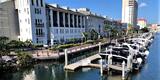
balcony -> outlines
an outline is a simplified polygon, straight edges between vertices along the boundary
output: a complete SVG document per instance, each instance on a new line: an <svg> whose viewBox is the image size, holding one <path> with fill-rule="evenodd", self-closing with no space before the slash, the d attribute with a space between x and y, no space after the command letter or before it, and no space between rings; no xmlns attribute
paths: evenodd
<svg viewBox="0 0 160 80"><path fill-rule="evenodd" d="M44 27L44 23L35 23L35 26L38 27Z"/></svg>
<svg viewBox="0 0 160 80"><path fill-rule="evenodd" d="M37 32L36 35L38 37L44 37L45 35L45 33L43 32L38 34Z"/></svg>

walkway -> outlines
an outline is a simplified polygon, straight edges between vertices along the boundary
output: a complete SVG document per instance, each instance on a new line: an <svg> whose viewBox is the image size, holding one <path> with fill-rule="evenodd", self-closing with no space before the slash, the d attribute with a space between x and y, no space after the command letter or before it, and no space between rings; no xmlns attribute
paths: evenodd
<svg viewBox="0 0 160 80"><path fill-rule="evenodd" d="M33 54L33 59L38 59L42 60L51 59L57 59L61 56L64 56L64 52L56 52L48 50L38 50L40 51L35 51ZM85 46L87 45L83 46L85 45L80 46L67 49L67 53L69 54L79 52L85 50L91 49L99 46L99 44L94 44L96 45L89 45ZM104 43L100 44L103 45L107 44L107 42L106 42Z"/></svg>

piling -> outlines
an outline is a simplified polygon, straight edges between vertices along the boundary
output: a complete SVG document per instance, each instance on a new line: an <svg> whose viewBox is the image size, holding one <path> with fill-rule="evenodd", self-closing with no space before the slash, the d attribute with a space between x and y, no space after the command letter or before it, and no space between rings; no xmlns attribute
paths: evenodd
<svg viewBox="0 0 160 80"><path fill-rule="evenodd" d="M122 64L122 80L126 79L125 78L125 61L123 61Z"/></svg>
<svg viewBox="0 0 160 80"><path fill-rule="evenodd" d="M101 42L99 42L99 54L101 51Z"/></svg>
<svg viewBox="0 0 160 80"><path fill-rule="evenodd" d="M100 64L100 71L102 77L103 75L103 62L101 57Z"/></svg>
<svg viewBox="0 0 160 80"><path fill-rule="evenodd" d="M67 49L64 50L65 54L65 66L69 65L68 64L68 60Z"/></svg>

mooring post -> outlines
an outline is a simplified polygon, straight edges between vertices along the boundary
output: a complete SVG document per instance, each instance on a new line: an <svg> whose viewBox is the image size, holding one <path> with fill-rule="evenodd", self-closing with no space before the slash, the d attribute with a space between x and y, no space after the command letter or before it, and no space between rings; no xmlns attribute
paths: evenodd
<svg viewBox="0 0 160 80"><path fill-rule="evenodd" d="M118 42L116 38L116 45L118 45Z"/></svg>
<svg viewBox="0 0 160 80"><path fill-rule="evenodd" d="M110 60L111 56L110 55L112 54L109 54L108 57L108 67L107 65L108 69L108 73L109 71Z"/></svg>
<svg viewBox="0 0 160 80"><path fill-rule="evenodd" d="M127 69L130 69L131 68L130 63L130 54L127 58Z"/></svg>
<svg viewBox="0 0 160 80"><path fill-rule="evenodd" d="M107 51L108 49L106 48L105 50L107 55Z"/></svg>
<svg viewBox="0 0 160 80"><path fill-rule="evenodd" d="M101 51L101 42L99 42L99 54Z"/></svg>
<svg viewBox="0 0 160 80"><path fill-rule="evenodd" d="M102 77L103 75L103 62L101 57L100 62L100 71Z"/></svg>
<svg viewBox="0 0 160 80"><path fill-rule="evenodd" d="M68 60L67 49L64 50L65 56L65 66L69 65L68 64Z"/></svg>
<svg viewBox="0 0 160 80"><path fill-rule="evenodd" d="M125 78L125 61L123 61L122 64L122 80L126 79Z"/></svg>

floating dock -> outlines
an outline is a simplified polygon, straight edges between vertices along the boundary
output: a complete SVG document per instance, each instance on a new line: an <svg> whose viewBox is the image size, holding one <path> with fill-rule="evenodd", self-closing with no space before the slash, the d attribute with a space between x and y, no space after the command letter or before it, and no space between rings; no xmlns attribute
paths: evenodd
<svg viewBox="0 0 160 80"><path fill-rule="evenodd" d="M91 67L95 67L100 68L100 65L98 64L91 64L91 61L93 61L97 59L100 59L102 57L98 54L95 54L95 55L88 57L79 61L72 64L70 64L65 66L64 69L68 70L72 70L73 71L78 68L81 67L87 66Z"/></svg>

